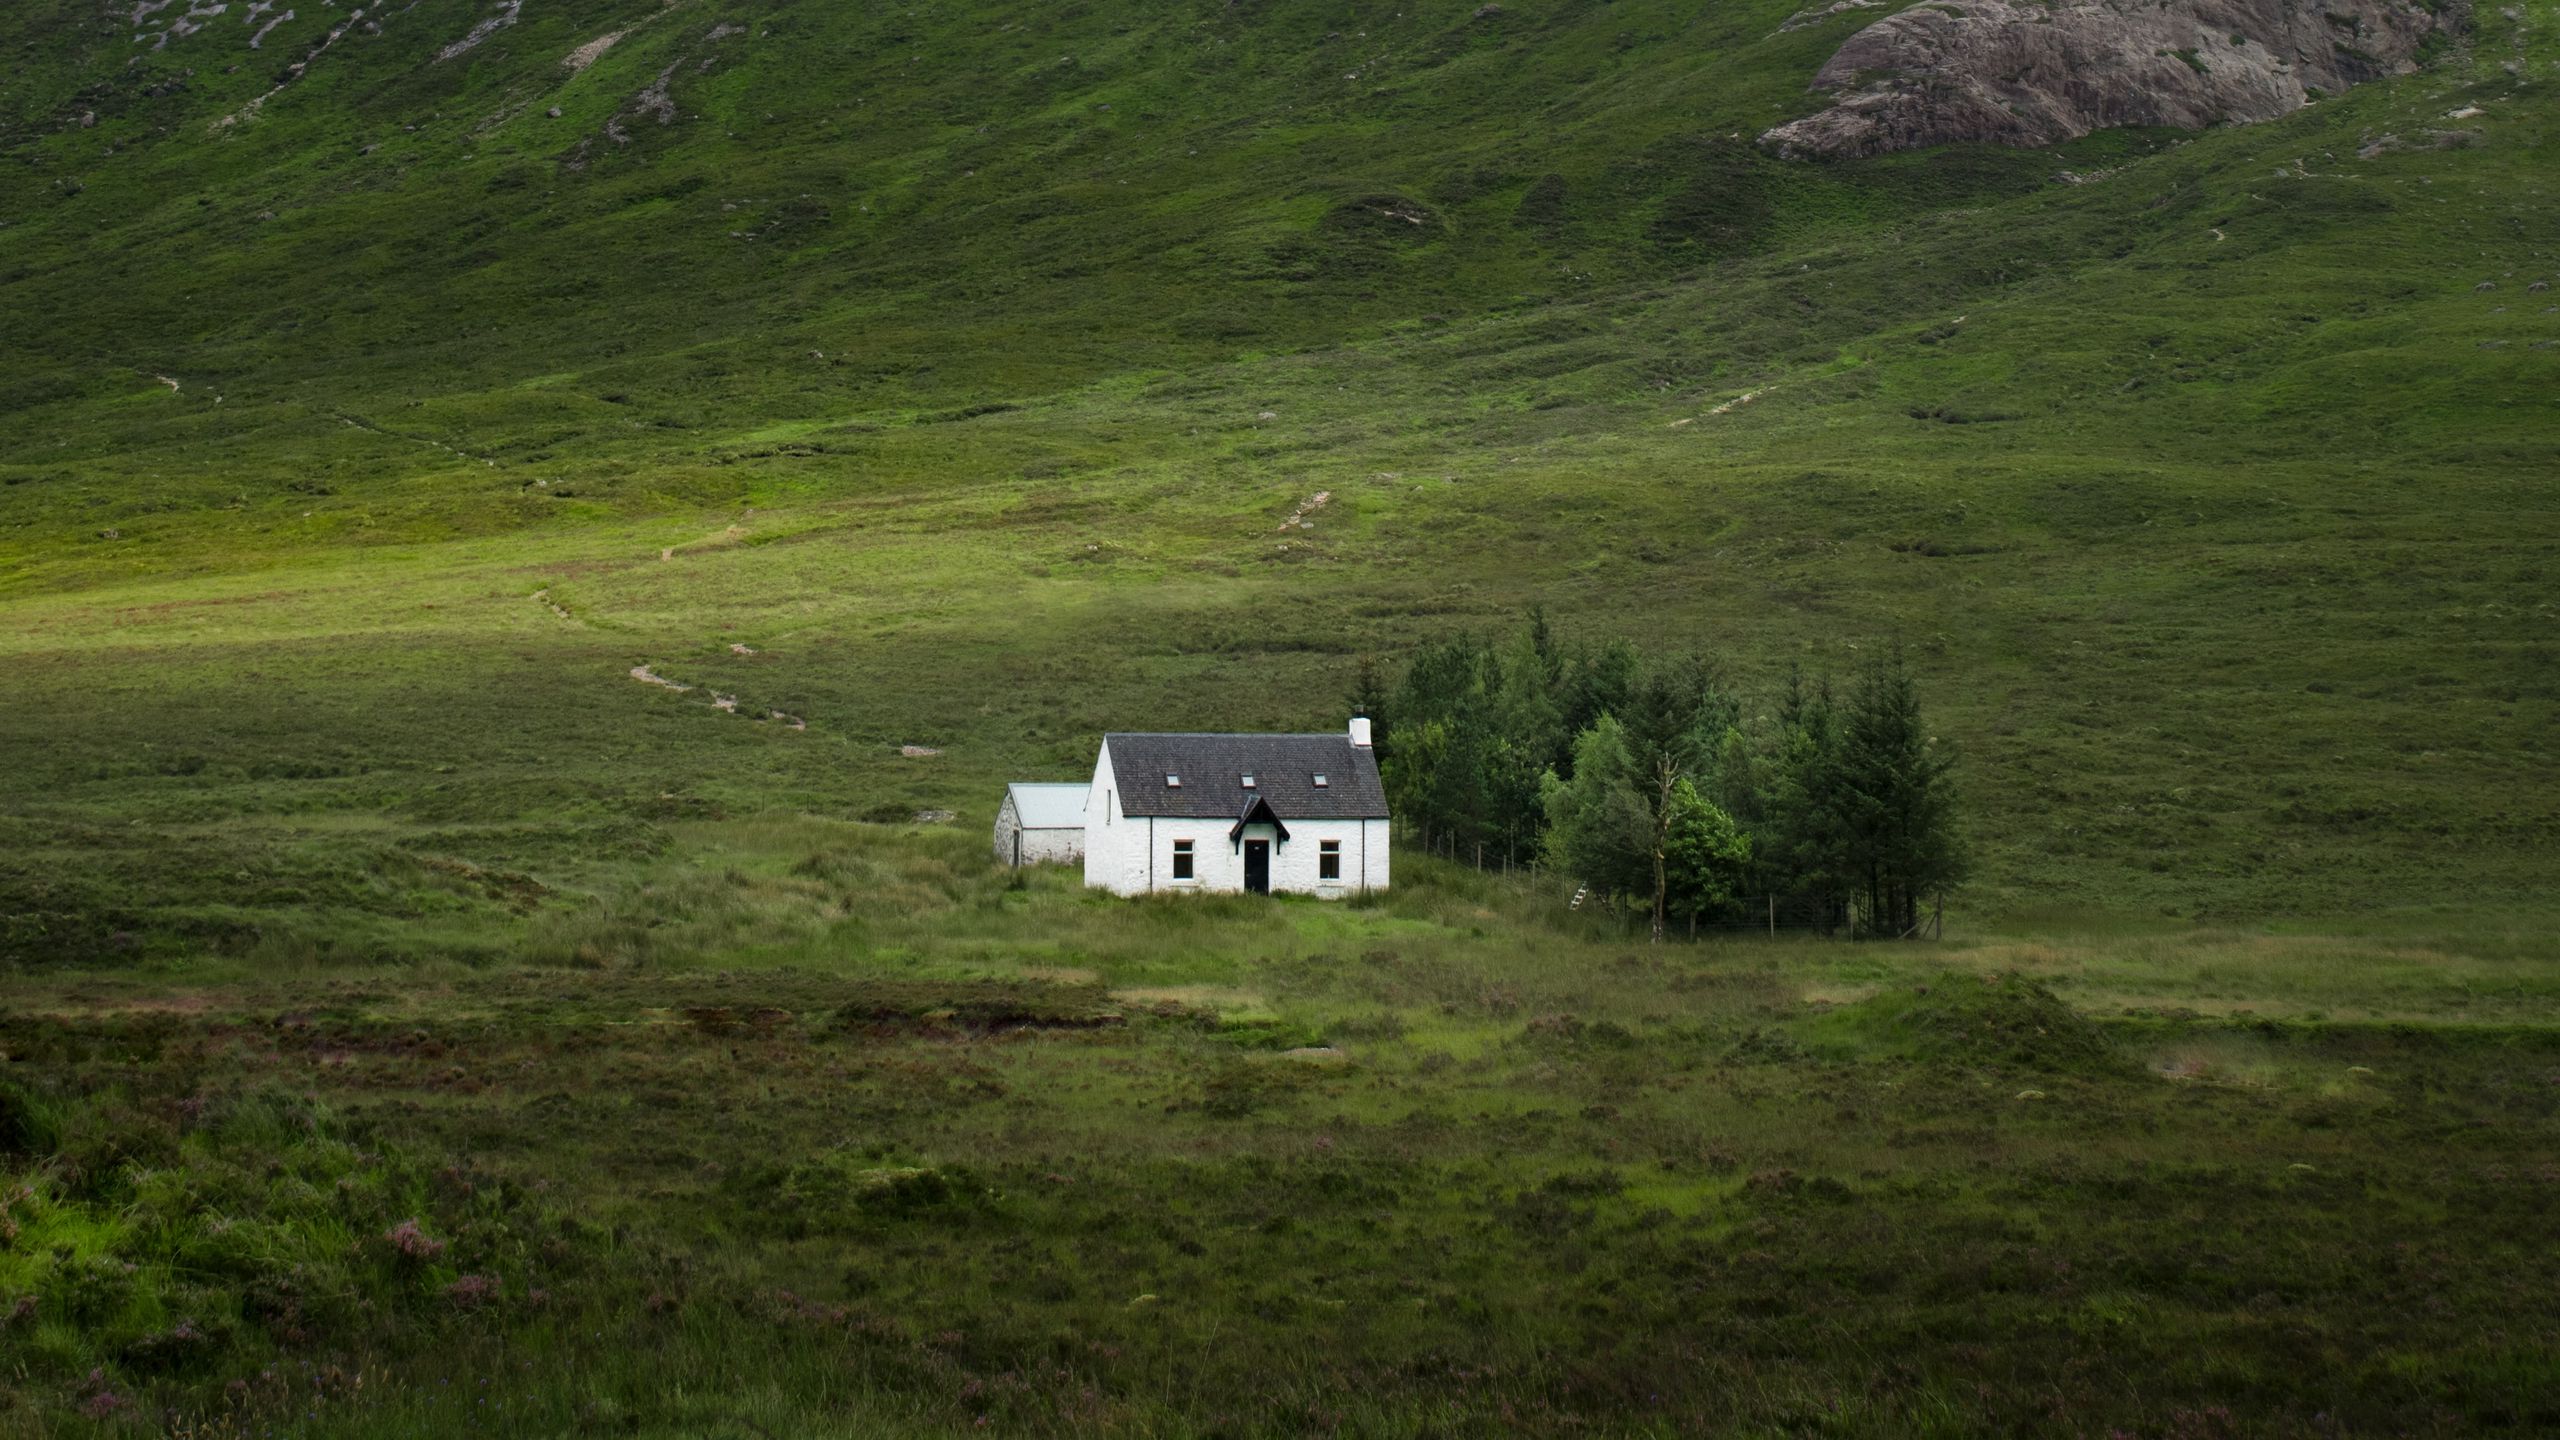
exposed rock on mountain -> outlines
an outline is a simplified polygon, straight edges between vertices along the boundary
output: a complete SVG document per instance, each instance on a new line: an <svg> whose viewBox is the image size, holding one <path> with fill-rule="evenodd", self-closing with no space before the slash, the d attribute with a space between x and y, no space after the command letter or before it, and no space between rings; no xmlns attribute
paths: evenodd
<svg viewBox="0 0 2560 1440"><path fill-rule="evenodd" d="M2381 75L2410 71L2425 40L2460 17L2453 6L2436 13L2404 0L2113 0L2051 6L2007 0L1962 0L1917 5L1860 30L1817 72L1811 88L1837 97L1829 109L1765 132L1761 139L1788 155L1855 156L1962 141L2041 147L2113 126L2152 125L2191 129L2274 118L2304 105L2314 90L2335 91Z"/></svg>

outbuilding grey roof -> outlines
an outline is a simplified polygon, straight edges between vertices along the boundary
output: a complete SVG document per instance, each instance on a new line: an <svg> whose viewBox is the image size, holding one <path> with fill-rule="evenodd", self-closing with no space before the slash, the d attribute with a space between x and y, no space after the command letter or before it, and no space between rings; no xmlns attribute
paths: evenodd
<svg viewBox="0 0 2560 1440"><path fill-rule="evenodd" d="M1084 809L1090 789L1089 782L1013 782L1008 787L1019 824L1026 829L1083 829L1085 824Z"/></svg>
<svg viewBox="0 0 2560 1440"><path fill-rule="evenodd" d="M1347 733L1284 734L1114 733L1105 736L1124 815L1235 820L1258 795L1281 820L1385 818L1389 815L1373 748L1351 744ZM1256 780L1250 791L1241 782L1247 774ZM1179 775L1180 786L1169 785L1167 777Z"/></svg>

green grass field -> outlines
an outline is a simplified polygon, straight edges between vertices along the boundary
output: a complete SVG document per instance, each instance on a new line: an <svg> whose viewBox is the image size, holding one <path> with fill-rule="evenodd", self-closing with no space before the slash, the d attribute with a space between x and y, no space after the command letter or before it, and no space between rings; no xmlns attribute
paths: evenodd
<svg viewBox="0 0 2560 1440"><path fill-rule="evenodd" d="M1812 165L1754 148L1857 19L1780 32L1793 3L1059 6L421 2L360 20L315 7L249 48L236 11L153 47L175 17L36 0L0 27L0 1034L0 1427L14 1433L423 1434L1212 1433L2265 1436L2536 1434L2560 1428L2555 910L2560 314L2553 3L2484 8L2432 64L2264 125ZM1409 854L1375 903L1122 905L991 866L984 837L1005 780L1083 777L1107 728L1334 729L1358 665L1537 605L1571 638L1704 653L1742 690L1902 643L1959 768L1973 875L1930 946L1731 938L1653 949L1552 876L1485 877Z"/></svg>
<svg viewBox="0 0 2560 1440"><path fill-rule="evenodd" d="M1589 1427L1668 1434L2535 1434L2553 1424L2554 975L2547 945L2520 935L2355 939L2192 928L1854 948L1814 940L1654 946L1558 927L1537 888L1418 860L1378 903L1133 904L1087 897L1056 873L1014 884L956 836L796 818L680 826L706 867L620 920L663 937L635 962L610 926L544 934L526 965L349 967L267 954L220 965L21 980L1 1036L18 1075L88 1100L14 1220L0 1282L39 1301L12 1329L19 1428L48 1429L83 1407L146 1429L167 1405L199 1433L454 1434L458 1413L508 1433L842 1434L999 1428L1050 1433L1489 1433ZM393 1234L406 1220L447 1253L404 1258Z"/></svg>

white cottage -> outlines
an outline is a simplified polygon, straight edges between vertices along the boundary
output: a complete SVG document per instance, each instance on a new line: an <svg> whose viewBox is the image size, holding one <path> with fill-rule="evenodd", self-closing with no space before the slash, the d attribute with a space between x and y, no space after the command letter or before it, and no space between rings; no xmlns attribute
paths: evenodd
<svg viewBox="0 0 2560 1440"><path fill-rule="evenodd" d="M1084 810L1090 786L1074 782L1050 783L1018 782L1009 785L993 829L994 849L999 862L1015 867L1034 864L1077 862L1082 857L1085 825Z"/></svg>
<svg viewBox="0 0 2560 1440"><path fill-rule="evenodd" d="M1367 719L1354 718L1345 732L1326 734L1202 734L1112 733L1105 737L1084 805L1085 884L1124 895L1169 891L1300 893L1336 898L1387 888L1389 877L1389 819Z"/></svg>

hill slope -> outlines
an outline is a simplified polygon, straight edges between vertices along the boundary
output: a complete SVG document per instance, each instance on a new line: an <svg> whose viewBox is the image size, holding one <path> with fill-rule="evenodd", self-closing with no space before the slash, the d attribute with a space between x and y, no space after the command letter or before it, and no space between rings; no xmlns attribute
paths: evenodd
<svg viewBox="0 0 2560 1440"><path fill-rule="evenodd" d="M1826 103L1805 87L1861 17L1784 30L1788 5L1225 6L1077 8L418 4L346 17L218 14L158 45L184 12L21 6L0 36L24 60L0 93L0 614L10 680L0 900L20 962L312 934L391 954L502 943L517 907L460 873L519 872L571 909L686 860L687 821L775 808L983 819L1003 779L1075 773L1109 725L1330 725L1355 660L1544 600L1577 635L1640 634L1713 652L1744 682L1901 636L1966 767L1983 913L2251 914L2535 902L2560 824L2542 769L2551 725L2554 380L2551 6L2488 16L2429 72L2363 86L2267 125L1804 164L1750 139ZM1276 527L1317 490L1332 497L1310 533Z"/></svg>

